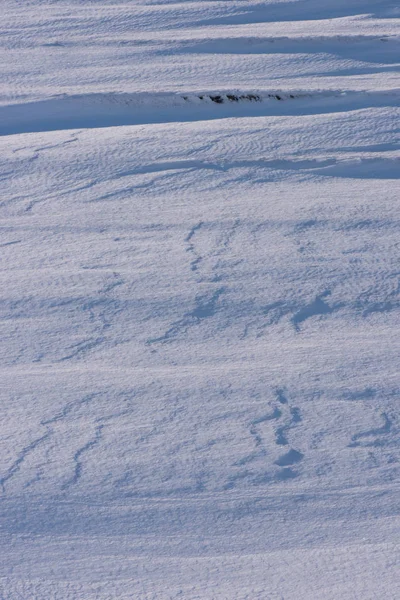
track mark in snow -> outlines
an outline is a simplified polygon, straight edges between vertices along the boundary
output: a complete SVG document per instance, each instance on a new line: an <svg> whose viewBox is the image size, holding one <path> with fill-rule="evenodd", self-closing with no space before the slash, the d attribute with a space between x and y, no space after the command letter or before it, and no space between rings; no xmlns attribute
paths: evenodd
<svg viewBox="0 0 400 600"><path fill-rule="evenodd" d="M344 399L352 401L355 401L373 399L377 394L377 390L370 387L366 388L361 390L353 390L355 391L350 390L346 391L343 395Z"/></svg>
<svg viewBox="0 0 400 600"><path fill-rule="evenodd" d="M220 260L229 250L233 238L240 224L240 220L238 219L231 224L233 225L224 224L224 228L219 224L208 223L200 222L191 228L185 239L185 243L187 244L186 251L194 256L190 264L190 270L197 273L198 277L198 281L215 283L222 280L221 269L227 266ZM199 240L196 236L200 236ZM236 264L241 261L236 261Z"/></svg>
<svg viewBox="0 0 400 600"><path fill-rule="evenodd" d="M70 346L71 352L58 360L61 362L76 358L80 359L88 354L87 353L96 349L108 341L106 334L112 326L112 322L116 315L122 311L120 304L108 295L116 288L124 284L124 280L118 273L114 272L111 277L111 281L106 281L103 286L98 292L96 298L86 301L82 306L83 311L87 313L89 318L89 322L95 327L94 335Z"/></svg>
<svg viewBox="0 0 400 600"><path fill-rule="evenodd" d="M78 357L80 358L85 356L88 352L96 348L97 348L103 344L106 338L104 337L99 337L95 338L90 338L77 343L71 346L72 352L65 356L60 359L60 362L72 359Z"/></svg>
<svg viewBox="0 0 400 600"><path fill-rule="evenodd" d="M276 420L281 418L282 414L281 410L277 407L274 407L272 413L260 417L254 420L253 421L250 428L250 433L253 437L255 441L256 448L264 447L263 440L262 436L258 427L259 425L264 423L270 421Z"/></svg>
<svg viewBox="0 0 400 600"><path fill-rule="evenodd" d="M198 282L206 281L213 284L220 282L223 278L220 271L224 266L221 262L221 258L229 249L232 239L241 222L237 219L230 227L226 227L221 233L219 229L201 221L192 226L184 239L186 252L192 255L190 263L190 270L195 273ZM176 320L162 336L150 339L147 343L166 342L173 339L181 332L186 332L189 327L197 324L203 320L215 315L218 310L218 302L221 296L225 291L224 286L208 293L195 296L196 307L183 315L183 319ZM206 236L201 242L206 251L200 251L201 244L196 239L198 235ZM218 233L218 238L213 240L212 236ZM208 266L208 274L206 270Z"/></svg>
<svg viewBox="0 0 400 600"><path fill-rule="evenodd" d="M286 435L288 431L294 427L302 421L300 410L296 407L289 407L289 413L286 418L286 423L276 429L276 441L277 445L288 445L289 443Z"/></svg>
<svg viewBox="0 0 400 600"><path fill-rule="evenodd" d="M32 149L36 153L37 153L52 149L60 148L71 143L74 143L78 141L78 137L75 136L71 137L71 138L56 144L44 146Z"/></svg>
<svg viewBox="0 0 400 600"><path fill-rule="evenodd" d="M349 447L380 447L385 445L391 441L384 437L382 437L391 432L393 424L393 422L387 414L388 413L382 413L381 416L384 422L382 426L363 432L352 435L352 441L349 445Z"/></svg>
<svg viewBox="0 0 400 600"><path fill-rule="evenodd" d="M285 396L283 395L281 390L277 390L277 396L278 400L283 403L289 410L289 414L285 415L286 422L285 424L277 428L275 434L276 444L279 446L289 446L289 441L286 435L290 430L298 425L302 420L301 414L299 408L290 406ZM287 452L274 461L274 464L282 468L275 474L275 480L282 481L293 479L299 475L299 473L291 468L294 465L301 462L304 458L304 454L294 448L290 448Z"/></svg>
<svg viewBox="0 0 400 600"><path fill-rule="evenodd" d="M0 477L0 486L5 494L5 484L19 471L25 460L32 452L50 437L52 433L51 431L47 431L44 435L32 441L32 442L22 449L18 456L11 466L7 471L4 476Z"/></svg>
<svg viewBox="0 0 400 600"><path fill-rule="evenodd" d="M18 244L22 242L22 240L14 240L16 241L12 241L0 244L0 247L5 247Z"/></svg>
<svg viewBox="0 0 400 600"><path fill-rule="evenodd" d="M286 315L291 313L294 309L294 304L288 303L282 301L278 301L264 307L263 309L263 313L268 319L268 325L275 324L279 322Z"/></svg>
<svg viewBox="0 0 400 600"><path fill-rule="evenodd" d="M57 414L50 418L45 420L42 420L40 424L44 426L51 425L66 418L67 416L75 410L81 407L89 404L96 398L101 394L99 393L91 393L78 400L72 402L65 405Z"/></svg>
<svg viewBox="0 0 400 600"><path fill-rule="evenodd" d="M211 296L207 295L197 296L195 299L196 306L193 310L185 314L183 318L173 324L162 336L148 340L148 344L160 342L167 342L172 340L177 337L180 333L186 333L189 328L200 323L203 320L211 317L215 315L218 309L217 303L220 297L224 292L224 288L220 288L214 292Z"/></svg>
<svg viewBox="0 0 400 600"><path fill-rule="evenodd" d="M299 462L303 459L304 455L300 452L296 450L292 449L290 449L287 453L279 457L275 462L276 465L284 467L293 465L294 464Z"/></svg>
<svg viewBox="0 0 400 600"><path fill-rule="evenodd" d="M203 258L196 252L194 242L193 244L192 239L195 235L203 226L203 222L201 220L197 225L193 226L184 241L188 244L186 251L191 253L194 255L194 259L190 262L190 267L192 271L196 271L200 262Z"/></svg>
<svg viewBox="0 0 400 600"><path fill-rule="evenodd" d="M276 396L278 401L282 404L288 404L288 399L287 399L283 389L279 389L279 387L276 391Z"/></svg>
<svg viewBox="0 0 400 600"><path fill-rule="evenodd" d="M282 412L281 411L278 407L274 407L273 412L270 414L265 415L254 420L253 419L252 425L255 426L259 424L264 422L278 419L282 416Z"/></svg>
<svg viewBox="0 0 400 600"><path fill-rule="evenodd" d="M115 289L115 288L124 284L124 280L120 275L119 273L113 271L112 276L112 280L110 283L106 283L103 288L99 291L99 295L106 295L108 294Z"/></svg>
<svg viewBox="0 0 400 600"><path fill-rule="evenodd" d="M252 428L268 421L271 422L276 422L276 427L274 428L275 442L278 446L284 446L289 444L286 435L287 431L298 425L302 420L299 408L291 406L283 390L278 388L275 393L278 404L274 406L272 413L260 417L252 421Z"/></svg>
<svg viewBox="0 0 400 600"><path fill-rule="evenodd" d="M291 319L293 324L296 331L300 331L300 324L301 324L308 319L315 316L330 314L336 309L328 305L323 299L331 295L330 289L326 291L316 297L314 301L307 305L302 308L295 313Z"/></svg>
<svg viewBox="0 0 400 600"><path fill-rule="evenodd" d="M216 251L217 256L223 253L229 246L237 230L237 229L240 225L240 220L236 219L232 225L228 230L225 237L222 242L221 248Z"/></svg>
<svg viewBox="0 0 400 600"><path fill-rule="evenodd" d="M196 273L198 282L205 281L214 284L221 281L222 277L220 272L221 266L220 259L229 248L233 237L240 224L240 220L236 220L231 227L227 227L227 232L223 231L223 235L219 235L218 239L213 242L206 237L206 246L207 250L206 254L200 252L198 248L200 244L196 242L196 236L204 232L205 236L220 231L201 221L193 226L191 228L184 239L186 246L186 252L190 253L193 257L190 263L190 268L192 272ZM225 292L225 288L221 287L220 288L207 294L198 295L195 299L196 305L194 309L186 313L183 318L176 321L170 327L162 336L151 339L146 343L165 342L175 338L181 332L186 332L189 327L199 323L201 321L215 315L218 309L218 301L221 295ZM203 265L206 260L211 272L206 274L204 266L200 271L200 265Z"/></svg>
<svg viewBox="0 0 400 600"><path fill-rule="evenodd" d="M197 321L211 317L215 315L217 311L217 303L220 297L224 293L224 288L219 288L210 298L206 297L200 297L196 299L197 305L187 316L192 319L196 319L194 320Z"/></svg>
<svg viewBox="0 0 400 600"><path fill-rule="evenodd" d="M295 471L289 467L285 467L275 475L275 479L278 481L284 481L296 478L300 474L296 471Z"/></svg>
<svg viewBox="0 0 400 600"><path fill-rule="evenodd" d="M37 438L22 450L6 473L0 479L0 486L5 494L6 483L19 472L24 462L37 448L56 435L56 432L52 426L68 417L72 412L89 403L100 394L96 393L65 405L62 410L50 418L41 420L40 425L46 428L46 432L41 436ZM68 485L76 482L81 474L82 466L80 458L82 454L98 443L103 425L99 425L96 429L95 438L89 442L75 453L74 460L76 463L74 476L68 484ZM45 463L36 467L36 475L27 482L24 487L26 488L39 481L43 473L43 469L46 465ZM45 453L49 455L49 449ZM47 456L48 461L50 456Z"/></svg>
<svg viewBox="0 0 400 600"><path fill-rule="evenodd" d="M77 484L82 474L83 464L82 460L82 456L99 444L102 436L102 431L105 425L101 424L96 427L94 437L89 441L82 447L77 450L73 457L75 464L75 468L73 477L61 487L63 490L67 489L71 486Z"/></svg>
<svg viewBox="0 0 400 600"><path fill-rule="evenodd" d="M225 488L230 489L236 485L240 480L250 477L252 482L256 485L264 484L273 481L283 481L295 478L300 474L291 467L303 461L304 454L295 448L291 448L270 463L268 471L256 474L247 470L247 466L255 461L262 459L258 464L262 466L265 462L265 457L272 453L276 455L276 450L282 446L289 446L287 435L288 431L298 425L302 420L299 408L290 405L283 389L279 388L275 391L276 404L271 407L272 411L252 420L248 430L254 441L254 451L242 457L233 464L234 467L246 467L246 469L229 478ZM270 443L271 432L275 441L275 445Z"/></svg>
<svg viewBox="0 0 400 600"><path fill-rule="evenodd" d="M67 418L69 415L83 406L87 405L100 395L99 393L92 393L80 399L67 404L57 413L53 416L47 419L40 420L40 426L46 429L45 433L38 437L25 447L21 451L5 474L0 479L0 486L4 493L6 484L13 476L17 474L23 465L24 461L40 446L56 434L52 426L57 423ZM40 475L28 482L29 485L40 479ZM75 454L79 460L80 453ZM101 433L101 424L99 434Z"/></svg>

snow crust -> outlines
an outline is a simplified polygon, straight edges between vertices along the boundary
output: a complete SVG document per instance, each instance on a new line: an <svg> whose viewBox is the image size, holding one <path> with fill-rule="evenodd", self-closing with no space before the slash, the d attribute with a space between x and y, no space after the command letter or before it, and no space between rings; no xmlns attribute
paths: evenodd
<svg viewBox="0 0 400 600"><path fill-rule="evenodd" d="M395 600L400 597L399 516L400 186L399 118L400 8L392 0L144 1L34 0L22 3L2 0L0 115L0 381L1 436L0 445L1 600L85 599L192 600Z"/></svg>

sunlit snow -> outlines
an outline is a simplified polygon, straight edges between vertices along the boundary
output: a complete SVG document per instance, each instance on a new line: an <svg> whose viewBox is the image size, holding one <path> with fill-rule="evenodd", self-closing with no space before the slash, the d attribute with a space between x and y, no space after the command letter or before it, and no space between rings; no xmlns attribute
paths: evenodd
<svg viewBox="0 0 400 600"><path fill-rule="evenodd" d="M400 596L400 469L399 406L400 392L400 137L400 5L394 0L221 0L176 1L2 0L0 105L1 415L0 462L0 600L397 600Z"/></svg>

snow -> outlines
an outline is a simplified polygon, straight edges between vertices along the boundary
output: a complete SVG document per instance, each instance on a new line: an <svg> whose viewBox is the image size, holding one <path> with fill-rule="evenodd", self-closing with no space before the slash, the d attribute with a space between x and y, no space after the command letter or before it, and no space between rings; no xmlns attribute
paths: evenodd
<svg viewBox="0 0 400 600"><path fill-rule="evenodd" d="M0 282L0 398L2 433L0 440L1 599L276 600L395 600L400 596L399 563L399 327L400 323L399 118L400 8L391 0L198 1L194 2L3 0L1 29L0 146Z"/></svg>

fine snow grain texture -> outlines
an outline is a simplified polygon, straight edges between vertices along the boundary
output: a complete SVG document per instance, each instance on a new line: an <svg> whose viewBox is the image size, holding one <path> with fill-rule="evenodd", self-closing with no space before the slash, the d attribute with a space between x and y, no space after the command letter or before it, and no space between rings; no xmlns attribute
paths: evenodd
<svg viewBox="0 0 400 600"><path fill-rule="evenodd" d="M200 1L194 2L3 0L1 25L0 150L0 402L2 434L0 440L1 600L395 600L399 598L400 355L400 156L399 119L400 11L397 0Z"/></svg>

